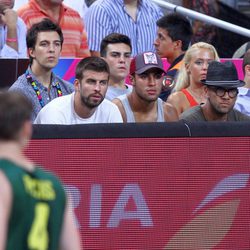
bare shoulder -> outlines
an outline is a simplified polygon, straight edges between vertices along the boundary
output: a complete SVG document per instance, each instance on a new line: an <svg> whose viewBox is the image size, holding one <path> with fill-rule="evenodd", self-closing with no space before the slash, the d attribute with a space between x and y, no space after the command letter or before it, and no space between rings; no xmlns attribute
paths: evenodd
<svg viewBox="0 0 250 250"><path fill-rule="evenodd" d="M184 92L178 91L176 92L171 93L167 100L167 103L171 103L172 105L178 103L178 102L182 102L186 100L184 99L186 99L184 94L182 93Z"/></svg>
<svg viewBox="0 0 250 250"><path fill-rule="evenodd" d="M168 96L167 103L172 104L176 109L179 116L183 111L184 111L186 106L190 106L189 105L188 101L186 97L181 91L179 91L172 93L169 97Z"/></svg>
<svg viewBox="0 0 250 250"><path fill-rule="evenodd" d="M119 107L121 105L122 105L121 101L119 100L121 99L115 98L111 101Z"/></svg>
<svg viewBox="0 0 250 250"><path fill-rule="evenodd" d="M8 222L10 214L12 201L12 191L10 183L5 175L1 170L0 173L0 181L1 185L0 200L0 249L4 249L6 242L8 227Z"/></svg>
<svg viewBox="0 0 250 250"><path fill-rule="evenodd" d="M169 122L172 121L177 121L179 120L179 116L177 111L175 107L172 104L168 103L164 103L163 106L164 111L164 115L165 121Z"/></svg>
<svg viewBox="0 0 250 250"><path fill-rule="evenodd" d="M123 120L124 124L125 123L127 122L126 113L123 105L120 99L116 98L111 101L116 105L117 105L118 108L122 116Z"/></svg>
<svg viewBox="0 0 250 250"><path fill-rule="evenodd" d="M0 181L1 185L0 200L0 206L1 208L1 204L4 204L5 205L11 202L12 191L10 182L9 181L6 176L3 172L3 171L0 170ZM4 202L8 202L6 203L2 203L2 200Z"/></svg>

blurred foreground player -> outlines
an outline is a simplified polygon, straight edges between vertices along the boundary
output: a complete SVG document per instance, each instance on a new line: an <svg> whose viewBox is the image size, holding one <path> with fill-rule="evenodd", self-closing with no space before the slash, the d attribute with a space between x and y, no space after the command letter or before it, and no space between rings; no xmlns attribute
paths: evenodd
<svg viewBox="0 0 250 250"><path fill-rule="evenodd" d="M24 156L23 151L31 136L32 132L31 114L32 110L32 105L25 97L20 94L13 92L2 92L0 95L0 181L1 185L0 198L0 250L12 250L17 249L22 250L26 249L47 250L69 249L74 250L80 249L80 239L72 219L64 190L59 180L53 175L38 168L28 159Z"/></svg>

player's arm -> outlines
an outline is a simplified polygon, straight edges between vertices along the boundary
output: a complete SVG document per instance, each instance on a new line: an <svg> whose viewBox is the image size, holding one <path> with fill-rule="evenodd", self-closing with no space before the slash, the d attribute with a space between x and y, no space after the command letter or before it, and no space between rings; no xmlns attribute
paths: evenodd
<svg viewBox="0 0 250 250"><path fill-rule="evenodd" d="M63 226L61 235L60 244L60 250L79 250L83 249L81 247L80 236L78 231L74 223L73 216L73 212L71 211L71 207L69 203L69 199L68 198L65 211L64 216Z"/></svg>
<svg viewBox="0 0 250 250"><path fill-rule="evenodd" d="M8 230L8 223L11 209L12 199L12 190L10 184L8 180L2 171L0 171L0 181L1 185L0 190L0 250L4 250L6 245L7 234Z"/></svg>

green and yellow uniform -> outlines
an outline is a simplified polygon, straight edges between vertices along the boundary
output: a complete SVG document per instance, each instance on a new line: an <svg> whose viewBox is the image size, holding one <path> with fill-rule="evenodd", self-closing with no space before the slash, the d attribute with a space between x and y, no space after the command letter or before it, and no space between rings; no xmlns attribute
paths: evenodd
<svg viewBox="0 0 250 250"><path fill-rule="evenodd" d="M12 191L12 204L8 226L7 243L6 250L12 250L16 249L25 250L58 250L66 201L66 197L65 192L61 183L53 174L46 172L39 168L35 168L34 171L30 172L8 160L2 159L0 161L0 169L5 174L11 185Z"/></svg>

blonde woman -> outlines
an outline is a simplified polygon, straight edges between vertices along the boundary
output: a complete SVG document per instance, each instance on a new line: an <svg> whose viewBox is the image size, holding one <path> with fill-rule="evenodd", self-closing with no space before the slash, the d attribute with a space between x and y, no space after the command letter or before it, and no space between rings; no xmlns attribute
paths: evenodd
<svg viewBox="0 0 250 250"><path fill-rule="evenodd" d="M214 60L219 61L219 58L216 49L211 45L207 43L203 42L199 42L194 44L187 50L183 59L183 63L180 69L176 82L176 84L171 95L168 97L167 102L171 104L176 108L179 115L187 109L205 102L204 86L200 81L206 78L207 70L209 62Z"/></svg>

